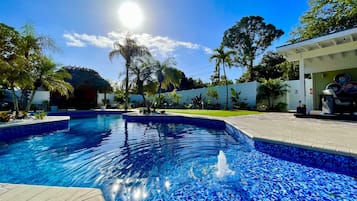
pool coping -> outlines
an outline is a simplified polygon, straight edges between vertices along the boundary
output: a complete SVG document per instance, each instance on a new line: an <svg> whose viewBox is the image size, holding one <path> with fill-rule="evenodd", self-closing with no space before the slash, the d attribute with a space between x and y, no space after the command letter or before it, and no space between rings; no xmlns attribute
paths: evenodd
<svg viewBox="0 0 357 201"><path fill-rule="evenodd" d="M334 147L328 145L322 146L300 142L289 141L288 139L281 139L283 138L278 139L263 137L256 136L253 132L248 131L248 130L241 127L235 123L232 119L228 119L225 117L218 117L201 115L197 115L177 113L173 113L169 112L164 114L144 114L137 112L124 113L123 116L127 116L158 117L165 117L169 116L173 117L177 116L178 117L183 117L198 118L210 120L218 120L223 122L232 126L236 129L240 131L254 141L259 141L276 144L281 145L289 146L299 148L315 151L338 155L347 156L353 157L353 158L357 159L357 153L353 152L349 150L345 150ZM256 114L259 115L261 114Z"/></svg>
<svg viewBox="0 0 357 201"><path fill-rule="evenodd" d="M105 201L101 190L96 188L69 187L50 186L36 185L18 184L0 183L0 200L14 201L23 200L31 201L46 200L56 200L61 201L59 200L67 201L71 200L82 201Z"/></svg>
<svg viewBox="0 0 357 201"><path fill-rule="evenodd" d="M0 124L0 129L3 128L14 127L19 126L23 126L37 124L46 123L50 122L61 121L70 120L70 117L68 116L47 116L43 118L45 119L39 120L41 119L29 119L13 120L9 122L1 123Z"/></svg>

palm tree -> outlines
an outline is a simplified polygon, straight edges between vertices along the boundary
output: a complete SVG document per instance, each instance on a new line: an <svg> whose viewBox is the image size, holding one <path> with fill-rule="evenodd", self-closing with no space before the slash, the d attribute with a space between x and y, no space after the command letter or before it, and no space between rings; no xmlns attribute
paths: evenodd
<svg viewBox="0 0 357 201"><path fill-rule="evenodd" d="M176 68L175 67L176 63L173 58L168 58L162 62L158 61L156 63L156 77L159 84L158 87L159 96L160 98L162 88L163 89L168 89L172 84L176 89L180 85L183 75L182 71L181 71Z"/></svg>
<svg viewBox="0 0 357 201"><path fill-rule="evenodd" d="M32 87L32 91L25 111L28 112L32 103L36 90L41 86L43 86L51 92L57 92L63 96L64 96L68 97L70 93L74 90L70 83L67 82L63 79L71 79L71 74L68 73L65 69L61 69L57 71L57 66L52 60L47 57L41 57L39 62L32 74L33 77L32 77L35 81Z"/></svg>
<svg viewBox="0 0 357 201"><path fill-rule="evenodd" d="M223 44L218 48L214 49L214 54L210 56L210 61L215 60L215 71L220 71L220 66L224 67L223 68L224 77L225 77L226 95L225 110L229 109L228 108L228 85L225 67L226 67L227 64L229 68L232 66L232 62L231 55L234 55L236 52L234 50L230 50L226 51L225 52Z"/></svg>
<svg viewBox="0 0 357 201"><path fill-rule="evenodd" d="M134 60L130 66L129 71L129 76L132 77L135 84L136 89L136 93L141 95L145 104L146 104L146 102L144 86L154 79L152 79L152 77L154 70L153 68L155 64L151 57L145 57L143 58L138 58Z"/></svg>
<svg viewBox="0 0 357 201"><path fill-rule="evenodd" d="M284 95L287 91L288 85L283 82L282 80L278 79L271 79L265 80L267 79L260 79L261 83L257 90L257 97L258 101L260 101L266 99L268 100L268 104L270 109L272 109L274 105L273 104L274 99L275 99L280 96Z"/></svg>
<svg viewBox="0 0 357 201"><path fill-rule="evenodd" d="M147 47L138 45L134 39L132 39L128 36L126 36L123 43L118 42L118 41L113 44L114 48L109 54L109 58L112 62L113 57L116 56L120 56L124 58L125 62L126 71L125 84L125 104L124 106L126 111L128 109L128 105L129 85L129 69L132 62L134 58L139 56L150 55L150 53Z"/></svg>

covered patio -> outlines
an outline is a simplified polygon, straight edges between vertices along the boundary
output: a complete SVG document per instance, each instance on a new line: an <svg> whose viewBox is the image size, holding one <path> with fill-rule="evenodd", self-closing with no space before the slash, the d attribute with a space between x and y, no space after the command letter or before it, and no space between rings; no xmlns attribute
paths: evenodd
<svg viewBox="0 0 357 201"><path fill-rule="evenodd" d="M355 90L357 82L357 27L354 28L332 33L327 35L299 42L285 45L278 47L277 51L283 55L288 61L299 61L299 77L300 83L299 98L302 104L306 104L307 113L309 113L313 110L321 110L321 102L322 92L326 87L328 85L334 83L335 76L348 74L350 76L350 80ZM312 83L312 87L307 87L305 79L307 74L311 74ZM353 93L351 96L355 96L354 91Z"/></svg>

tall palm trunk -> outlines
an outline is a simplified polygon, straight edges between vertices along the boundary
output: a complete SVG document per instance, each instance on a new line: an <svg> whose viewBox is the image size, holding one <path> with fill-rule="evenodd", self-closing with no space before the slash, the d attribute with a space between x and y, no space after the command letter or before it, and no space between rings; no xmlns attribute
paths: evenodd
<svg viewBox="0 0 357 201"><path fill-rule="evenodd" d="M126 112L128 110L129 94L129 88L128 90L129 84L129 73L130 61L129 61L127 62L126 63L126 71L125 86L125 101L124 106Z"/></svg>
<svg viewBox="0 0 357 201"><path fill-rule="evenodd" d="M18 100L16 95L15 88L12 83L11 85L11 89L13 101L14 107L15 112L16 110L16 116L17 116L19 111L19 107Z"/></svg>
<svg viewBox="0 0 357 201"><path fill-rule="evenodd" d="M35 90L34 88L31 92L31 95L29 101L27 103L25 111L28 112L29 112L30 108L31 108L32 102L34 98L36 91L37 87Z"/></svg>
<svg viewBox="0 0 357 201"><path fill-rule="evenodd" d="M225 69L225 65L223 61L223 68L225 79L226 94L225 109L226 111L228 108L228 83Z"/></svg>

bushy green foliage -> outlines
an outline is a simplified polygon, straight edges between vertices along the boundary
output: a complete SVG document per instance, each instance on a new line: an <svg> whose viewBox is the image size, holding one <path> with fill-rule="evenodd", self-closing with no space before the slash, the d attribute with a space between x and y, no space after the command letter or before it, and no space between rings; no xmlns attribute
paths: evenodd
<svg viewBox="0 0 357 201"><path fill-rule="evenodd" d="M219 95L217 89L213 87L209 87L206 93L206 96L210 97L216 100L216 105L218 102Z"/></svg>
<svg viewBox="0 0 357 201"><path fill-rule="evenodd" d="M177 94L176 89L173 90L173 91L168 94L168 98L170 102L171 101L173 105L173 106L177 106L182 96L181 94Z"/></svg>
<svg viewBox="0 0 357 201"><path fill-rule="evenodd" d="M241 92L236 91L235 89L231 88L231 99L233 106L233 108L238 109L240 108L239 102L240 104L240 97L239 97L241 93Z"/></svg>
<svg viewBox="0 0 357 201"><path fill-rule="evenodd" d="M11 115L6 112L0 112L0 122L8 122L10 120L11 116Z"/></svg>
<svg viewBox="0 0 357 201"><path fill-rule="evenodd" d="M230 28L224 32L222 44L227 47L235 50L236 54L233 62L238 64L235 66L242 66L247 67L248 75L248 80L251 81L253 77L252 74L253 62L257 56L263 54L266 49L271 45L273 41L277 39L285 33L280 29L276 29L275 25L265 23L263 18L259 16L248 16L243 18Z"/></svg>
<svg viewBox="0 0 357 201"><path fill-rule="evenodd" d="M200 109L202 109L202 105L204 100L204 96L203 98L202 94L200 94L192 98L193 107Z"/></svg>
<svg viewBox="0 0 357 201"><path fill-rule="evenodd" d="M287 89L289 86L279 79L267 79L269 80L262 79L260 85L257 90L257 98L258 102L260 102L264 100L267 100L269 109L275 108L274 107L273 103L275 99L283 95L288 91Z"/></svg>
<svg viewBox="0 0 357 201"><path fill-rule="evenodd" d="M46 118L47 114L46 112L38 112L40 113L35 113L34 115L36 119L43 120L45 116Z"/></svg>
<svg viewBox="0 0 357 201"><path fill-rule="evenodd" d="M357 1L353 0L309 0L310 7L308 11L304 13L304 15L300 17L300 23L291 34L292 36L291 42L301 41L337 31L346 29L354 27L357 25Z"/></svg>

